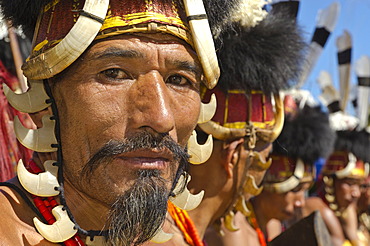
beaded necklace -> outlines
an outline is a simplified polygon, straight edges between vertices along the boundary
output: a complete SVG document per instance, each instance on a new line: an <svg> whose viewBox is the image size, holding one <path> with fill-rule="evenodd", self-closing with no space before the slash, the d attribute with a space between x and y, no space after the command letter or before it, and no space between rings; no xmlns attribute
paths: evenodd
<svg viewBox="0 0 370 246"><path fill-rule="evenodd" d="M55 207L59 205L55 199L54 197L41 197L31 194L31 196L33 200L35 205L44 218L47 222L48 224L52 224L57 221L51 211ZM63 245L68 246L85 246L85 244L81 239L78 234L77 232L73 237L63 242ZM32 160L31 160L27 168L31 173L37 174L43 172L43 170L38 167L36 163Z"/></svg>
<svg viewBox="0 0 370 246"><path fill-rule="evenodd" d="M193 222L186 211L181 209L177 207L171 202L169 200L168 205L168 211L171 216L175 222L177 226L183 234L185 240L189 245L194 246L204 246L204 244L200 238Z"/></svg>

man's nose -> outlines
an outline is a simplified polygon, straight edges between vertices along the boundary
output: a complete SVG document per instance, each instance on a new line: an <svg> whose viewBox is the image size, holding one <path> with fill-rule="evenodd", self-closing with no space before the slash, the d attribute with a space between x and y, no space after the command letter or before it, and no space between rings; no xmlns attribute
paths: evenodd
<svg viewBox="0 0 370 246"><path fill-rule="evenodd" d="M175 126L175 118L173 114L174 113L171 108L171 104L173 100L173 96L159 72L155 71L150 72L139 76L137 81L130 89L129 100L132 104L130 107L131 109L128 116L130 127L135 129L146 128L150 128L156 132L161 133L170 132Z"/></svg>
<svg viewBox="0 0 370 246"><path fill-rule="evenodd" d="M351 188L351 196L356 199L358 199L361 195L361 193L359 185L352 185Z"/></svg>

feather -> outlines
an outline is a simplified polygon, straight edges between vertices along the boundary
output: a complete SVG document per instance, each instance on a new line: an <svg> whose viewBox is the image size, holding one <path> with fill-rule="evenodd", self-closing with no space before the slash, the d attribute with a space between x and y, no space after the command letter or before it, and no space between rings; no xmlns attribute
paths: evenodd
<svg viewBox="0 0 370 246"><path fill-rule="evenodd" d="M221 76L219 82L220 86L223 90L234 89L242 89L248 92L252 90L261 90L267 94L272 92L276 93L280 90L289 87L299 75L305 44L302 38L301 31L294 20L283 12L277 12L269 14L266 18L253 28L246 28L236 24L233 29L229 30L221 35L218 40L220 45L218 51L218 55L221 72Z"/></svg>
<svg viewBox="0 0 370 246"><path fill-rule="evenodd" d="M305 82L307 78L310 74L312 69L313 68L322 52L327 40L328 39L336 24L339 13L340 5L336 2L335 2L325 9L319 10L316 17L316 26L315 31L313 35L307 56L305 62L302 74L299 80L297 87L300 88Z"/></svg>

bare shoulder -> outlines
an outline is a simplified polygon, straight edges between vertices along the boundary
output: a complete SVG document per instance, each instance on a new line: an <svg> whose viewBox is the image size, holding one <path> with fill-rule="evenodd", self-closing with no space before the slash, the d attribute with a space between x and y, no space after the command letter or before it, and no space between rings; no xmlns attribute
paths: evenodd
<svg viewBox="0 0 370 246"><path fill-rule="evenodd" d="M26 203L22 197L13 189L6 186L0 186L0 236L2 245L53 245L55 244L50 244L43 239L42 236L37 233L33 225L33 219L36 215L32 210ZM17 187L17 182L13 180L9 182Z"/></svg>
<svg viewBox="0 0 370 246"><path fill-rule="evenodd" d="M310 197L305 200L305 204L304 208L305 212L305 216L306 216L317 210L322 211L320 210L324 210L327 208L329 209L325 203L323 202L321 198L317 197Z"/></svg>

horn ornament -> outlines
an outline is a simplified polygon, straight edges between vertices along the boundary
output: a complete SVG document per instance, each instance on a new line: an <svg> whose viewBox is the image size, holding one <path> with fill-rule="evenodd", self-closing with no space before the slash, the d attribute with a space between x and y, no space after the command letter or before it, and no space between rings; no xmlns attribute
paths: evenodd
<svg viewBox="0 0 370 246"><path fill-rule="evenodd" d="M280 134L283 128L284 122L284 106L283 101L279 94L274 94L275 106L275 115L274 113L275 122L274 127L271 129L266 129L256 128L256 133L258 137L259 137L266 142L270 142L271 143L275 141Z"/></svg>
<svg viewBox="0 0 370 246"><path fill-rule="evenodd" d="M17 167L17 175L20 182L23 188L28 191L28 192L37 196L46 197L55 196L59 194L59 190L55 189L57 187L58 189L59 185L58 180L57 181L58 166L52 166L55 161L51 160L44 162L45 172L37 174L32 174L25 168L22 160L19 160Z"/></svg>
<svg viewBox="0 0 370 246"><path fill-rule="evenodd" d="M212 153L213 147L213 142L212 135L209 135L205 144L201 145L198 144L196 131L194 130L191 135L188 141L188 145L187 145L189 156L190 154L189 162L192 164L201 164L207 161L210 157Z"/></svg>
<svg viewBox="0 0 370 246"><path fill-rule="evenodd" d="M34 113L42 110L48 107L51 103L46 103L46 100L50 99L44 89L43 80L35 80L30 82L30 89L26 92L22 94L15 94L4 82L3 87L4 93L7 99L11 106L19 111L26 113Z"/></svg>
<svg viewBox="0 0 370 246"><path fill-rule="evenodd" d="M20 122L18 117L14 117L14 128L16 136L22 145L37 152L52 152L57 151L57 148L51 146L53 145L57 145L57 141L54 133L55 125L55 120L52 120L50 115L44 115L42 121L43 127L35 130L25 128Z"/></svg>
<svg viewBox="0 0 370 246"><path fill-rule="evenodd" d="M301 179L303 178L304 172L304 164L302 160L299 159L298 158L296 167L294 171L294 174L286 180L282 182L265 185L266 188L274 190L277 193L284 193L289 191L293 189L299 184Z"/></svg>
<svg viewBox="0 0 370 246"><path fill-rule="evenodd" d="M186 184L185 183L185 175L181 175L174 189L175 197L170 197L169 199L173 204L182 209L185 210L189 211L194 209L200 204L202 200L204 195L204 191L203 190L197 194L195 195L191 194L189 190L188 191L187 186L191 179L191 177L189 174ZM180 193L181 189L184 187L184 183L186 185L185 186L184 190Z"/></svg>
<svg viewBox="0 0 370 246"><path fill-rule="evenodd" d="M199 124L207 122L211 120L215 113L217 108L217 103L215 94L212 94L211 97L210 102L207 104L205 104L201 103L200 113L198 118L198 122L197 123Z"/></svg>
<svg viewBox="0 0 370 246"><path fill-rule="evenodd" d="M156 243L163 243L169 241L173 236L173 234L167 233L166 233L161 229L163 228L159 228L155 235L154 235L152 239L150 239L151 242Z"/></svg>
<svg viewBox="0 0 370 246"><path fill-rule="evenodd" d="M284 114L283 101L279 95L275 93L274 97L275 101L275 124L273 129L266 129L256 128L256 133L258 137L267 142L272 142L278 137L282 130L284 123ZM214 138L225 141L226 140L240 138L246 136L246 130L242 129L230 128L224 127L212 121L209 121L198 125L202 131L212 135Z"/></svg>
<svg viewBox="0 0 370 246"><path fill-rule="evenodd" d="M241 195L238 200L235 206L235 208L236 210L241 212L244 216L250 216L251 212L248 208L246 204L246 203L245 199L243 195Z"/></svg>
<svg viewBox="0 0 370 246"><path fill-rule="evenodd" d="M257 166L259 169L266 170L271 166L272 162L272 158L270 158L266 161L263 161L260 153L255 151L254 150L253 160L254 158L252 166L253 164L253 166Z"/></svg>
<svg viewBox="0 0 370 246"><path fill-rule="evenodd" d="M349 162L348 162L347 166L343 169L335 172L336 177L340 179L344 178L350 175L352 171L356 166L356 163L357 159L352 153L348 153Z"/></svg>
<svg viewBox="0 0 370 246"><path fill-rule="evenodd" d="M219 67L212 35L208 21L204 5L202 0L184 0L185 9L189 23L190 29L193 39L194 46L199 58L202 65L205 76L207 80L206 84L208 89L214 88L219 78L220 74L220 69Z"/></svg>
<svg viewBox="0 0 370 246"><path fill-rule="evenodd" d="M75 225L70 219L66 211L67 210L63 210L63 205L59 205L52 209L52 213L56 219L56 222L51 225L43 224L36 216L33 220L35 226L37 230L43 237L49 241L54 243L63 242L75 235L77 233L77 229L74 229Z"/></svg>
<svg viewBox="0 0 370 246"><path fill-rule="evenodd" d="M245 192L250 194L254 196L256 196L260 194L262 192L263 188L264 187L258 187L253 176L249 175L247 175L246 182L244 186L244 190Z"/></svg>
<svg viewBox="0 0 370 246"><path fill-rule="evenodd" d="M105 18L108 8L109 0L86 0L82 11L88 14L85 15L80 15L74 26L72 27L70 31L60 43L41 54L29 60L22 66L25 76L31 79L47 79L59 73L75 61L87 48L95 38L101 27ZM88 15L96 17L95 18L87 17ZM102 20L98 22L96 19Z"/></svg>
<svg viewBox="0 0 370 246"><path fill-rule="evenodd" d="M234 219L235 215L233 211L231 211L225 216L224 221L225 228L232 232L238 231L240 229L236 227L234 223Z"/></svg>

